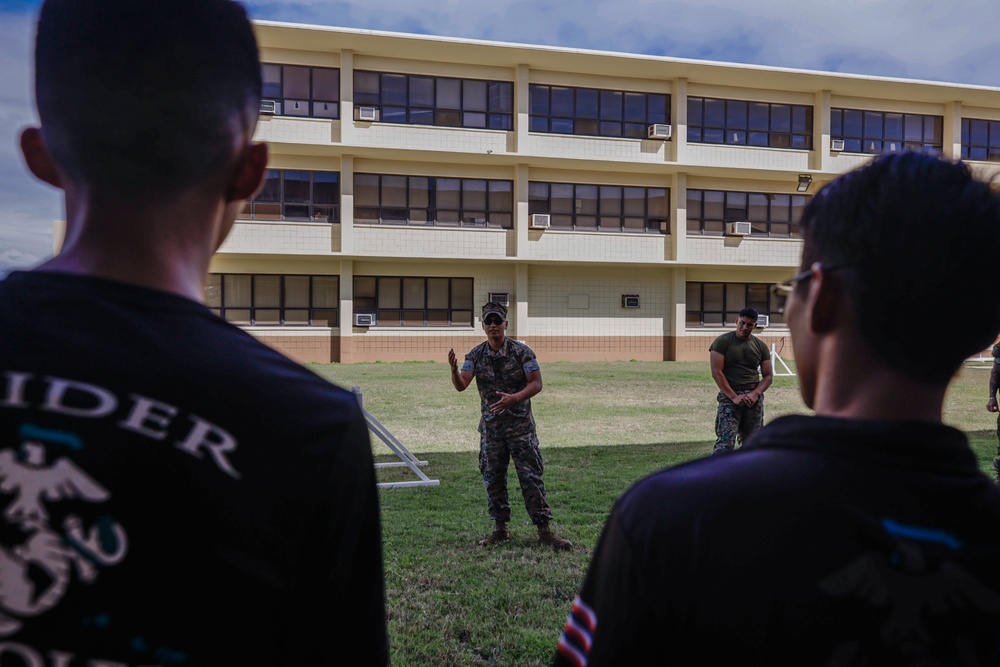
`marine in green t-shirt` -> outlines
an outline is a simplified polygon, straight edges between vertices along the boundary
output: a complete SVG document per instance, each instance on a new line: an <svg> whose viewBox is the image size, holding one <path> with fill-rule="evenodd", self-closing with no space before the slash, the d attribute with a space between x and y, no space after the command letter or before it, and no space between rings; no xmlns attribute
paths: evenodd
<svg viewBox="0 0 1000 667"><path fill-rule="evenodd" d="M719 336L710 347L710 361L713 378L719 388L716 427L717 440L713 448L713 454L729 452L735 448L737 435L742 445L763 423L763 395L773 380L770 352L766 345L752 334L757 324L758 314L754 308L745 308L740 312L736 330Z"/></svg>

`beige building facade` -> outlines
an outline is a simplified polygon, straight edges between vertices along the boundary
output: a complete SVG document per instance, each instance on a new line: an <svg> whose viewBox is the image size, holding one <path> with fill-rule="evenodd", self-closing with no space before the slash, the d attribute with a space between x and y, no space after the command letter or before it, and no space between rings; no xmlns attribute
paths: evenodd
<svg viewBox="0 0 1000 667"><path fill-rule="evenodd" d="M801 246L796 221L804 204L823 184L885 150L927 150L967 159L987 173L1000 158L1000 89L333 28L261 22L257 24L266 93L256 137L272 146L265 188L246 207L212 263L208 302L220 315L300 361L336 362L444 360L450 347L463 352L483 339L479 308L491 298L508 302L511 335L530 344L542 360L707 360L710 340L733 327L739 309L752 305L770 320L759 336L792 357L788 330L771 307L768 285L785 279L797 269Z"/></svg>

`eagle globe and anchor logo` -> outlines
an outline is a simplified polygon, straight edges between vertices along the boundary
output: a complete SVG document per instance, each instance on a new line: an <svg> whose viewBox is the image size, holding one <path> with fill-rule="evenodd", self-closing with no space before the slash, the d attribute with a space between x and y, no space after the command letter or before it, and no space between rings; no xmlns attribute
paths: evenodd
<svg viewBox="0 0 1000 667"><path fill-rule="evenodd" d="M89 529L78 515L69 514L58 527L50 524L47 506L62 501L106 502L111 494L69 459L54 455L55 448L83 449L83 441L74 434L23 423L18 432L22 444L16 449L0 449L0 494L14 494L2 512L2 521L20 529L27 537L16 545L0 544L0 638L12 635L22 627L25 619L41 614L59 604L73 579L74 572L81 582L89 584L96 580L100 567L117 565L127 553L127 538L123 527L109 517L100 517Z"/></svg>

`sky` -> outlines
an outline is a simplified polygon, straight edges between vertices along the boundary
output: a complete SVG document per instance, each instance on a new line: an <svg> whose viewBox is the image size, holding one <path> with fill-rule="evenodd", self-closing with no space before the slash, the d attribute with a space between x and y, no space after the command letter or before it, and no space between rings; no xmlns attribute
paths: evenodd
<svg viewBox="0 0 1000 667"><path fill-rule="evenodd" d="M1000 87L1000 3L996 0L521 0L292 0L250 1L244 3L254 19L546 45L892 77L920 79ZM31 59L33 23L40 0L0 0L0 275L16 268L31 268L52 255L52 222L63 217L62 198L57 190L34 179L25 168L17 146L21 129L38 121L32 99Z"/></svg>

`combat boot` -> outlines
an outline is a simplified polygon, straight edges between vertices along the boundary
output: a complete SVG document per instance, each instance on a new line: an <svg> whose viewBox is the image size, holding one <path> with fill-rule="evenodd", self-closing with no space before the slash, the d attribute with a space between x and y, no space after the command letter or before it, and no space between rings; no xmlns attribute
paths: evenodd
<svg viewBox="0 0 1000 667"><path fill-rule="evenodd" d="M562 538L552 532L547 523L537 525L538 537L538 542L541 544L551 545L557 551L568 550L572 547L572 543L567 539Z"/></svg>
<svg viewBox="0 0 1000 667"><path fill-rule="evenodd" d="M495 529L491 535L479 542L479 546L487 546L510 540L511 536L506 522L497 521Z"/></svg>

